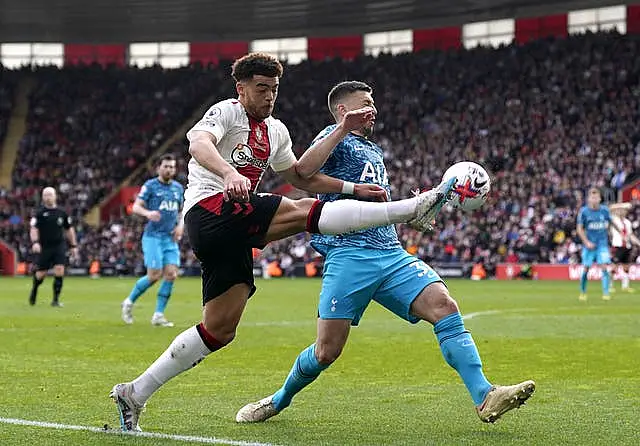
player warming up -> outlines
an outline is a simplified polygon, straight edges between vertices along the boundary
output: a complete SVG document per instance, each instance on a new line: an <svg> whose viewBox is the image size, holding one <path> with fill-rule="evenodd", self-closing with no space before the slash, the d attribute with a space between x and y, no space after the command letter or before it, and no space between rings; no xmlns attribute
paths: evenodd
<svg viewBox="0 0 640 446"><path fill-rule="evenodd" d="M587 301L586 293L589 269L595 264L600 265L602 269L602 300L610 300L609 292L611 273L610 268L611 260L609 250L608 228L611 222L620 232L622 228L612 221L609 209L601 203L601 193L596 187L588 189L587 204L580 209L577 220L577 232L583 244L582 255L583 271L581 275L579 301Z"/></svg>
<svg viewBox="0 0 640 446"><path fill-rule="evenodd" d="M48 270L53 267L54 274L52 307L63 307L59 299L63 284L67 254L67 246L65 240L65 236L69 243L72 256L76 258L78 254L75 231L71 224L71 219L64 210L57 207L57 201L56 190L52 187L45 187L42 193L42 204L31 221L30 235L33 253L38 256L35 265L35 270L31 292L29 298L30 305L35 305L39 286L43 283Z"/></svg>
<svg viewBox="0 0 640 446"><path fill-rule="evenodd" d="M174 282L177 276L180 263L180 254L178 243L182 238L184 225L182 220L181 211L183 203L183 186L173 179L176 173L176 158L169 153L160 157L157 169L158 176L145 182L133 206L133 212L148 219L142 238L142 247L147 274L137 281L130 294L122 303L122 320L127 324L133 324L132 309L138 298L150 287L161 278L164 278L158 290L156 308L150 323L155 326L173 327L173 323L167 320L164 313L172 293Z"/></svg>
<svg viewBox="0 0 640 446"><path fill-rule="evenodd" d="M370 301L374 300L401 318L413 323L423 320L432 323L443 355L448 364L458 372L471 395L480 419L486 422L494 422L506 412L523 404L536 389L533 380L510 386L494 386L484 377L480 357L470 333L466 330L457 305L436 272L422 261L410 255L402 248L393 224L339 236L314 234L311 245L326 258L319 303L316 341L300 353L282 387L275 394L241 408L236 417L237 422L261 422L279 413L290 405L293 397L313 381L339 357L347 340L351 325L357 326ZM334 177L353 182L371 181L390 191L381 148L369 139L373 130L373 122L369 121L361 128L349 131L340 124L327 127L299 160L298 171L302 176L309 176L319 171ZM376 113L371 89L367 84L356 81L341 82L330 91L328 98L329 109L339 124L350 111L367 108ZM335 202L345 197L338 193L320 195L323 201Z"/></svg>
<svg viewBox="0 0 640 446"><path fill-rule="evenodd" d="M617 266L616 271L621 277L621 290L624 292L632 292L633 290L629 285L629 264L632 263L631 259L632 245L640 246L640 239L634 235L632 222L627 217L628 212L632 207L631 203L617 203L610 206L609 207L613 224L610 228L611 238L611 244L613 248L613 263ZM612 285L609 291L615 291ZM617 228L622 228L621 232Z"/></svg>
<svg viewBox="0 0 640 446"><path fill-rule="evenodd" d="M276 58L260 53L252 53L235 61L232 70L239 98L216 103L187 134L190 143L189 182L185 195L185 222L190 244L201 263L202 279L203 318L201 322L178 335L169 347L151 366L132 382L115 385L110 394L117 406L123 430L138 430L139 415L150 396L172 378L198 364L209 355L227 345L234 339L237 326L249 298L255 291L251 253L252 247L264 247L267 243L304 231L326 234L339 234L371 227L407 222L419 228L426 228L450 197L455 181L449 181L432 190L410 199L384 203L375 203L352 200L324 203L314 199L291 200L277 195L254 193L266 168L270 166L296 187L318 193L341 193L374 200L386 200L386 191L379 186L371 184L356 184L319 174L304 177L298 174L296 158L292 151L292 144L286 125L271 116L277 95L283 68ZM375 117L370 109L345 115L341 125L348 130L356 130Z"/></svg>

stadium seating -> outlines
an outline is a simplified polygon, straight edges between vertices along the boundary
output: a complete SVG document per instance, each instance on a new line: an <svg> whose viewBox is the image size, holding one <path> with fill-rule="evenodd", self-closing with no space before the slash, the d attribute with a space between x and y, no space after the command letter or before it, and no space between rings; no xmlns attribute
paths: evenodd
<svg viewBox="0 0 640 446"><path fill-rule="evenodd" d="M430 262L483 262L490 275L494 264L506 260L564 263L577 261L578 249L575 232L576 211L586 188L595 184L613 197L621 185L640 171L640 70L638 41L632 37L603 33L537 41L521 46L364 57L352 61L330 60L287 67L280 91L276 115L288 125L298 155L331 119L326 107L326 93L333 84L344 79L360 79L372 84L379 113L375 138L384 149L394 198L407 197L412 189L434 186L449 165L463 159L476 160L493 174L493 194L488 204L473 215L445 209L433 234L420 234L403 226L398 228L402 242L416 255ZM55 179L67 208L78 217L141 162L211 93L223 98L233 92L228 82L218 90L212 86L228 76L227 68L210 71L193 67L175 71L91 68L38 71L41 87L33 94L29 128L14 177L15 190L7 192L0 209L5 214L25 202L18 213L22 215L35 203L37 189ZM83 262L97 257L101 262L122 263L130 273L140 267L139 241L141 222L134 220L82 231ZM299 238L272 244L264 253L271 260L296 252L294 258L309 259L313 255L309 247L303 254ZM19 245L22 257L26 255L24 228L5 224L0 235ZM262 190L271 190L282 183L273 174L265 177ZM186 157L186 147L182 142L170 150ZM179 163L180 180L185 181L185 162ZM145 172L136 179L141 184L153 172ZM193 259L185 241L184 259Z"/></svg>

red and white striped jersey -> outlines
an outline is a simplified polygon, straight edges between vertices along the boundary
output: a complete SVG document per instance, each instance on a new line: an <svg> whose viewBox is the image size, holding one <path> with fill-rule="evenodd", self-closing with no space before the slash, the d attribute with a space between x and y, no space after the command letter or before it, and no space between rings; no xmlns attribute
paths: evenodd
<svg viewBox="0 0 640 446"><path fill-rule="evenodd" d="M214 105L204 114L203 118L190 129L186 135L190 142L195 131L205 131L215 136L217 149L224 160L236 168L238 172L251 180L251 190L255 191L266 169L270 166L276 171L286 170L295 164L296 158L292 150L292 143L287 127L279 120L272 117L259 121L249 116L240 102L235 99L227 99ZM185 194L184 213L194 205L203 199L223 191L223 179L200 165L195 159L191 158L188 165L188 184Z"/></svg>

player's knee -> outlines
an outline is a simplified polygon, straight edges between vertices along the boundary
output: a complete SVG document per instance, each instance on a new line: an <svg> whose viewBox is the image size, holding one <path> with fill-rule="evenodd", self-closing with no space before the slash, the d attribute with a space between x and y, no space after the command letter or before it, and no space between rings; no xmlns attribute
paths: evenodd
<svg viewBox="0 0 640 446"><path fill-rule="evenodd" d="M215 322L211 321L207 321L206 319L202 322L207 332L221 344L226 345L230 344L234 339L236 335L236 326L232 325L225 324L218 321Z"/></svg>
<svg viewBox="0 0 640 446"><path fill-rule="evenodd" d="M162 271L160 270L149 270L147 273L148 280L152 282L152 283L158 281L162 276Z"/></svg>
<svg viewBox="0 0 640 446"><path fill-rule="evenodd" d="M414 301L411 305L411 313L422 319L432 323L436 322L444 317L460 311L456 302L450 295L445 285L439 282L427 286Z"/></svg>
<svg viewBox="0 0 640 446"><path fill-rule="evenodd" d="M57 265L59 266L54 266L54 274L56 277L60 277L64 276L65 269L64 266Z"/></svg>
<svg viewBox="0 0 640 446"><path fill-rule="evenodd" d="M293 205L291 212L295 217L306 225L306 221L309 213L313 205L317 200L310 198L303 198L305 199L300 199L292 201Z"/></svg>
<svg viewBox="0 0 640 446"><path fill-rule="evenodd" d="M339 345L325 344L316 342L316 346L315 351L316 358L320 364L325 365L329 365L336 361L342 352L343 346Z"/></svg>
<svg viewBox="0 0 640 446"><path fill-rule="evenodd" d="M166 281L172 282L176 280L177 276L178 273L176 269L172 268L171 268L164 271L163 278Z"/></svg>

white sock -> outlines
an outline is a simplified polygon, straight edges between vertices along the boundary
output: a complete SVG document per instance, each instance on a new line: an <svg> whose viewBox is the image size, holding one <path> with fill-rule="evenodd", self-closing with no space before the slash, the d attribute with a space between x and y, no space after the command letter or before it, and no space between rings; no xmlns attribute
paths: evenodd
<svg viewBox="0 0 640 446"><path fill-rule="evenodd" d="M397 223L404 223L416 216L417 198L412 198L384 203L376 203L353 200L341 200L324 203L318 223L318 229L321 234L341 234L373 227L384 226Z"/></svg>
<svg viewBox="0 0 640 446"><path fill-rule="evenodd" d="M131 306L135 303L133 302L129 299L129 297L128 296L123 302L123 305L130 306Z"/></svg>
<svg viewBox="0 0 640 446"><path fill-rule="evenodd" d="M626 271L622 271L624 272L621 272L621 288L624 289L628 289L629 287L629 277L627 272Z"/></svg>
<svg viewBox="0 0 640 446"><path fill-rule="evenodd" d="M188 329L177 336L168 348L146 371L133 381L133 397L140 404L144 404L154 392L158 390L161 386L172 378L185 371L193 367L203 360L203 359L212 352L206 347L195 326Z"/></svg>

